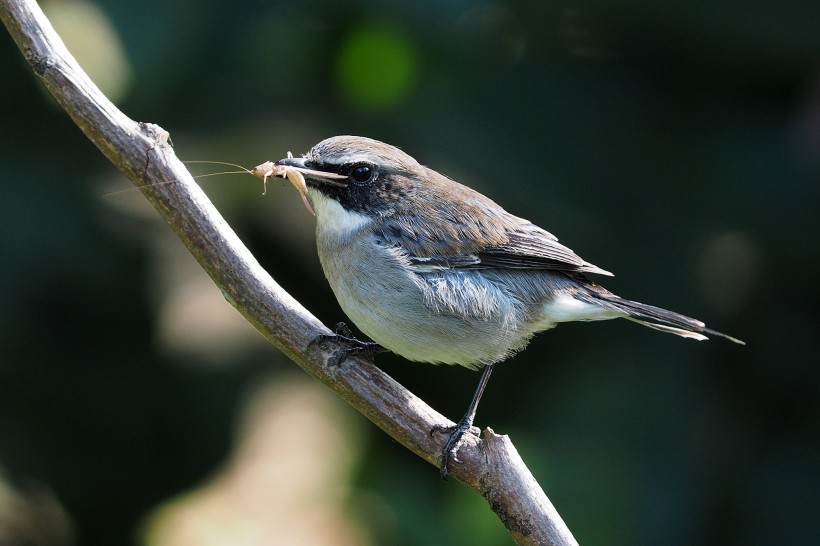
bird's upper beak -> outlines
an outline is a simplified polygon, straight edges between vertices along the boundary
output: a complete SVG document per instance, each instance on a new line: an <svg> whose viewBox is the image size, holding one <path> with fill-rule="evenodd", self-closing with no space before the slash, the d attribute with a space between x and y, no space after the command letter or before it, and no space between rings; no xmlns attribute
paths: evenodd
<svg viewBox="0 0 820 546"><path fill-rule="evenodd" d="M294 167L300 169L307 169L304 158L288 157L283 159L282 159L275 162L276 165L281 165L290 167Z"/></svg>

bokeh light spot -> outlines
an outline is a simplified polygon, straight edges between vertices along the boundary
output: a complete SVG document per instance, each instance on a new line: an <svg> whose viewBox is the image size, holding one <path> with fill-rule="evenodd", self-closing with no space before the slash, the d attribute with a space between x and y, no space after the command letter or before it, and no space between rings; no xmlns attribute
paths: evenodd
<svg viewBox="0 0 820 546"><path fill-rule="evenodd" d="M739 231L729 231L715 236L705 249L699 261L699 274L702 291L717 310L727 315L736 314L746 305L758 286L763 261L759 247L749 236Z"/></svg>
<svg viewBox="0 0 820 546"><path fill-rule="evenodd" d="M112 102L116 103L126 96L131 84L132 76L132 69L118 32L108 16L97 3L84 0L72 0L59 2L47 2L43 4L43 10L74 56L93 81Z"/></svg>
<svg viewBox="0 0 820 546"><path fill-rule="evenodd" d="M336 65L338 86L345 99L362 108L378 110L390 108L405 98L411 88L416 76L416 53L411 45L404 37L389 29L371 27L357 29L346 37L341 45Z"/></svg>

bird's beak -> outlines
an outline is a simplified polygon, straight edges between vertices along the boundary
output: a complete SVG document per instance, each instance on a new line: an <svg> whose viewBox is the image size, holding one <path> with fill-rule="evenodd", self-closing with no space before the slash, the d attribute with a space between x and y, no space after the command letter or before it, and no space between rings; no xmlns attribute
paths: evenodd
<svg viewBox="0 0 820 546"><path fill-rule="evenodd" d="M346 187L347 183L341 182L341 180L347 180L346 176L335 173L315 170L310 169L306 166L304 158L296 158L289 155L289 157L276 161L274 166L281 166L285 177L288 171L298 171L307 180L311 180L318 184L330 185L340 187ZM297 190L302 191L298 186ZM296 185L292 179L290 181Z"/></svg>
<svg viewBox="0 0 820 546"><path fill-rule="evenodd" d="M305 205L310 212L315 215L314 211L307 196L307 187L306 178L316 183L341 187L346 187L347 183L340 182L348 177L334 173L312 170L306 167L304 158L295 158L288 152L288 157L274 163L269 161L257 166L250 172L255 176L262 179L265 184L270 176L280 176L289 180L299 193Z"/></svg>

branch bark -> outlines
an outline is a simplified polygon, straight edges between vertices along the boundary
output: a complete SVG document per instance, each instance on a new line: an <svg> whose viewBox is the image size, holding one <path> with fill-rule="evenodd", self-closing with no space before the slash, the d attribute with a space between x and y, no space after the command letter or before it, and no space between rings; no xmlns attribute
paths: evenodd
<svg viewBox="0 0 820 546"><path fill-rule="evenodd" d="M118 110L82 71L34 0L0 0L0 17L32 69L59 104L106 157L132 181L159 212L229 301L257 330L301 368L334 391L393 438L431 464L438 466L445 435L430 435L433 426L453 424L368 361L351 359L337 367L327 363L338 348L328 343L308 347L310 340L329 331L266 273L211 204L168 144L168 133L155 124L135 122ZM562 546L577 545L575 539L521 459L508 437L497 435L487 427L481 439L468 433L458 455L464 464L451 466L451 475L484 497L517 543Z"/></svg>

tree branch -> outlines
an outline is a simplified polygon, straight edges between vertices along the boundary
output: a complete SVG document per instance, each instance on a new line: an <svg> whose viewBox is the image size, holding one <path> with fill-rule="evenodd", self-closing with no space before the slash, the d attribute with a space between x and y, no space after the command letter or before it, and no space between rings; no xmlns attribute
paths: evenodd
<svg viewBox="0 0 820 546"><path fill-rule="evenodd" d="M258 331L308 373L333 390L392 437L431 464L438 465L445 435L430 435L433 426L453 424L369 362L357 358L337 366L327 365L337 348L328 343L308 347L310 340L329 331L265 272L212 205L169 146L168 133L155 124L134 122L117 109L82 71L34 0L0 0L0 17L29 64L51 94L101 152L137 186L166 221L230 302ZM464 464L451 466L451 475L483 495L518 544L576 545L574 538L521 459L510 440L486 428L482 440L468 433L458 455Z"/></svg>

